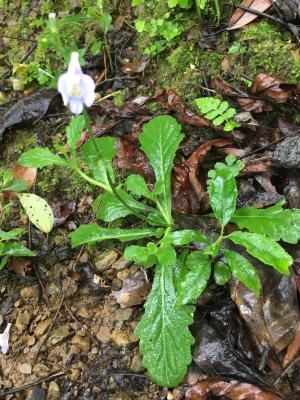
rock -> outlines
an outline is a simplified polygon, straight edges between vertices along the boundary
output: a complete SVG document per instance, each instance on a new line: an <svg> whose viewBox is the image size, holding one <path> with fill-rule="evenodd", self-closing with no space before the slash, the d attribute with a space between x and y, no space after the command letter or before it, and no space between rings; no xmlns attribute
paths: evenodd
<svg viewBox="0 0 300 400"><path fill-rule="evenodd" d="M111 336L109 328L106 326L101 326L96 336L100 341L104 343L108 343L110 340Z"/></svg>
<svg viewBox="0 0 300 400"><path fill-rule="evenodd" d="M122 270L129 266L130 265L132 261L128 260L124 260L126 259L122 256L112 265L112 268L117 270L118 271Z"/></svg>
<svg viewBox="0 0 300 400"><path fill-rule="evenodd" d="M134 373L138 374L144 372L145 369L142 362L142 359L139 353L137 353L133 358L130 366L130 370Z"/></svg>
<svg viewBox="0 0 300 400"><path fill-rule="evenodd" d="M51 325L52 321L52 319L47 319L38 323L38 324L34 330L35 337L36 336L41 336L46 332L47 328Z"/></svg>
<svg viewBox="0 0 300 400"><path fill-rule="evenodd" d="M69 326L70 325L64 324L66 325L62 325L58 328L52 332L48 340L48 342L50 345L54 345L60 342L66 338L69 334L70 333Z"/></svg>
<svg viewBox="0 0 300 400"><path fill-rule="evenodd" d="M21 289L20 293L20 297L25 300L35 297L37 294L35 288L36 287L28 286L30 287L26 287L22 289Z"/></svg>
<svg viewBox="0 0 300 400"><path fill-rule="evenodd" d="M81 335L76 334L72 339L72 344L75 345L81 350L85 352L89 352L90 350L91 342L90 344L90 339L85 337L79 336Z"/></svg>
<svg viewBox="0 0 300 400"><path fill-rule="evenodd" d="M300 135L296 135L291 137L287 137L278 144L275 151L273 155L273 160L274 164L282 168L290 169L293 168L300 168Z"/></svg>
<svg viewBox="0 0 300 400"><path fill-rule="evenodd" d="M101 272L106 270L110 268L115 261L117 260L118 254L116 251L112 250L108 251L103 253L94 260L94 264L97 271Z"/></svg>
<svg viewBox="0 0 300 400"><path fill-rule="evenodd" d="M49 385L47 396L46 400L56 400L60 398L60 391L59 387L55 381L51 381Z"/></svg>
<svg viewBox="0 0 300 400"><path fill-rule="evenodd" d="M83 318L89 318L90 316L88 311L86 307L81 307L78 312L77 315Z"/></svg>
<svg viewBox="0 0 300 400"><path fill-rule="evenodd" d="M32 368L31 364L28 363L24 363L19 365L19 371L23 374L25 374L30 375L32 372Z"/></svg>
<svg viewBox="0 0 300 400"><path fill-rule="evenodd" d="M118 321L126 321L130 319L132 315L133 311L133 309L131 308L126 308L124 309L119 309L115 311L115 319Z"/></svg>
<svg viewBox="0 0 300 400"><path fill-rule="evenodd" d="M28 336L27 341L28 346L30 346L30 347L34 345L36 340L34 336Z"/></svg>
<svg viewBox="0 0 300 400"><path fill-rule="evenodd" d="M114 331L112 335L111 336L112 340L119 346L126 346L130 344L138 341L138 339L131 331L127 330L123 330L119 331Z"/></svg>
<svg viewBox="0 0 300 400"><path fill-rule="evenodd" d="M20 331L24 331L27 327L28 326L31 319L31 317L30 313L26 310L24 312L20 311L18 315L16 321L16 325L15 323L16 328Z"/></svg>

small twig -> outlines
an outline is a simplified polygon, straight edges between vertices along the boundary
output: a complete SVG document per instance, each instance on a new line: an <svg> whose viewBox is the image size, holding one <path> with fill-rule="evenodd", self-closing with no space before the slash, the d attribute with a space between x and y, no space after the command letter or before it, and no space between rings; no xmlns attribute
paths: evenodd
<svg viewBox="0 0 300 400"><path fill-rule="evenodd" d="M64 375L65 375L66 372L59 372L49 376L41 378L38 380L29 384L24 385L7 391L2 393L0 393L0 398L3 398L9 395L12 395L31 388L35 386L37 386L45 382L48 382L53 380Z"/></svg>
<svg viewBox="0 0 300 400"><path fill-rule="evenodd" d="M140 77L138 76L124 76L120 77L108 78L104 80L95 86L97 87L104 84L105 83L117 80L122 80L126 79L125 80L129 79L129 80L133 79L137 79Z"/></svg>
<svg viewBox="0 0 300 400"><path fill-rule="evenodd" d="M281 380L288 372L292 367L300 361L300 356L298 357L291 362L281 373L279 377L278 377L274 383L274 387L275 385L276 387Z"/></svg>

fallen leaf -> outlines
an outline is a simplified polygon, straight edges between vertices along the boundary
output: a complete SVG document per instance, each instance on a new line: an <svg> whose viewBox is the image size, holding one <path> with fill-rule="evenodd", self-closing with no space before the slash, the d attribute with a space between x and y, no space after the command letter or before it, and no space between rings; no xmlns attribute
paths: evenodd
<svg viewBox="0 0 300 400"><path fill-rule="evenodd" d="M119 305L120 303L121 308L125 308L140 304L144 302L150 292L151 286L150 282L147 279L145 271L138 270L129 278L124 279L123 284L123 288L118 291L112 291L113 296L115 297Z"/></svg>
<svg viewBox="0 0 300 400"><path fill-rule="evenodd" d="M143 72L146 68L150 61L150 57L148 56L144 56L139 60L135 60L131 62L122 62L121 60L122 65L121 70L125 73L139 73Z"/></svg>
<svg viewBox="0 0 300 400"><path fill-rule="evenodd" d="M222 397L222 400L226 396L225 398L231 400L279 400L283 399L279 393L272 390L266 387L261 387L248 383L241 382L236 380L226 381L220 378L209 378L193 386L186 394L186 400L208 400L211 394L217 397Z"/></svg>
<svg viewBox="0 0 300 400"><path fill-rule="evenodd" d="M10 264L10 269L11 269L18 275L25 277L27 272L30 268L32 264L32 260L28 258L18 257L12 257Z"/></svg>
<svg viewBox="0 0 300 400"><path fill-rule="evenodd" d="M255 78L249 90L253 94L262 94L277 103L284 103L293 97L293 90L291 89L296 89L296 85L290 85L289 89L284 89L280 86L283 82L280 79L272 77L264 73L259 73Z"/></svg>
<svg viewBox="0 0 300 400"><path fill-rule="evenodd" d="M290 344L288 347L287 352L284 358L283 363L283 367L285 367L292 361L299 351L300 347L300 323L299 323L295 336L295 338Z"/></svg>
<svg viewBox="0 0 300 400"><path fill-rule="evenodd" d="M36 181L37 173L37 168L31 168L22 166L18 164L12 168L12 169L14 180L23 180L27 183L28 187L29 191Z"/></svg>
<svg viewBox="0 0 300 400"><path fill-rule="evenodd" d="M228 30L232 30L240 28L246 25L254 20L258 17L256 14L238 8L234 13L231 18L228 24ZM244 0L240 5L245 7L250 8L256 11L263 12L269 9L272 5L272 0Z"/></svg>
<svg viewBox="0 0 300 400"><path fill-rule="evenodd" d="M52 205L51 209L52 208L54 216L54 223L56 227L62 226L70 216L74 215L76 210L76 201L74 200L69 200L71 201L65 200L56 200Z"/></svg>

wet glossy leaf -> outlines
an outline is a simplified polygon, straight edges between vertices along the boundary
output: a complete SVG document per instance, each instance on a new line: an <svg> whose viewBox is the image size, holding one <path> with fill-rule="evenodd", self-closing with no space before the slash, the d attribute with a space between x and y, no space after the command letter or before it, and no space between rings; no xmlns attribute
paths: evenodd
<svg viewBox="0 0 300 400"><path fill-rule="evenodd" d="M126 180L127 190L133 193L138 196L142 196L147 198L152 200L153 196L152 194L149 190L144 178L140 175L136 174L131 174Z"/></svg>
<svg viewBox="0 0 300 400"><path fill-rule="evenodd" d="M71 151L74 151L76 147L76 143L80 140L81 136L81 134L85 126L85 119L83 115L79 115L77 116L73 116L69 124L66 129L67 137L67 143L69 144Z"/></svg>
<svg viewBox="0 0 300 400"><path fill-rule="evenodd" d="M187 367L191 361L191 352L190 348L194 341L188 327L193 321L193 307L187 306L175 307L176 295L173 280L173 270L172 266L165 266L157 265L155 272L155 276L151 292L145 305L145 312L135 331L140 340L140 351L143 357L144 366L148 369L149 376L158 384L165 387L173 387L179 384L183 379L187 371Z"/></svg>
<svg viewBox="0 0 300 400"><path fill-rule="evenodd" d="M163 266L169 266L175 264L176 260L176 253L173 247L165 245L160 247L159 247L156 252L159 264Z"/></svg>
<svg viewBox="0 0 300 400"><path fill-rule="evenodd" d="M36 254L21 243L17 242L12 242L14 243L6 243L4 248L3 253L4 255L20 257L32 257L36 255Z"/></svg>
<svg viewBox="0 0 300 400"><path fill-rule="evenodd" d="M37 147L32 149L31 149L21 155L19 159L19 162L22 166L29 167L44 168L42 167L53 165L65 165L68 163L64 159L52 153L48 148Z"/></svg>
<svg viewBox="0 0 300 400"><path fill-rule="evenodd" d="M220 261L214 264L214 278L217 285L225 285L231 278L231 271L229 267L224 263Z"/></svg>
<svg viewBox="0 0 300 400"><path fill-rule="evenodd" d="M154 229L149 228L141 229L136 228L136 229L107 228L101 228L98 224L94 223L92 224L82 225L76 230L69 235L71 239L72 247L87 243L89 244L98 242L110 239L116 239L122 242L141 239L147 237L159 237L162 233L161 229Z"/></svg>
<svg viewBox="0 0 300 400"><path fill-rule="evenodd" d="M84 159L87 163L92 164L96 163L99 159L111 161L116 153L116 140L112 137L103 137L99 138L95 138L95 141L98 151L95 148L94 142L90 138L85 144L81 146L81 150L84 155Z"/></svg>
<svg viewBox="0 0 300 400"><path fill-rule="evenodd" d="M252 265L246 258L239 254L233 251L228 250L224 250L224 258L229 266L232 272L232 274L251 290L253 290L259 297L261 289L261 284L260 279L255 269Z"/></svg>
<svg viewBox="0 0 300 400"><path fill-rule="evenodd" d="M43 232L49 233L53 227L54 223L54 218L52 210L46 201L42 198L34 194L25 193L23 194L19 194L18 197L30 220L35 226Z"/></svg>
<svg viewBox="0 0 300 400"><path fill-rule="evenodd" d="M160 116L153 119L144 126L143 132L139 137L142 149L149 159L155 173L156 181L154 191L159 194L159 198L162 204L163 209L167 219L172 222L171 211L171 172L176 151L183 138L183 134L181 132L181 127L172 116Z"/></svg>
<svg viewBox="0 0 300 400"><path fill-rule="evenodd" d="M24 191L28 189L28 184L23 180L15 180L9 185L7 186L2 190L7 191L20 192Z"/></svg>
<svg viewBox="0 0 300 400"><path fill-rule="evenodd" d="M0 229L0 241L16 240L16 239L24 233L24 229L20 228L16 228L16 229L11 230L7 232L4 231Z"/></svg>
<svg viewBox="0 0 300 400"><path fill-rule="evenodd" d="M210 257L206 256L199 251L194 251L187 257L186 264L187 268L186 273L179 285L177 304L181 305L190 303L196 301L206 287L209 278L211 273L211 262Z"/></svg>
<svg viewBox="0 0 300 400"><path fill-rule="evenodd" d="M241 229L245 228L251 232L258 233L272 238L276 240L282 240L286 242L296 244L300 238L300 210L290 210L282 208L284 202L281 202L269 208L259 209L252 207L245 207L237 210L231 219L232 222L236 223L239 227Z"/></svg>
<svg viewBox="0 0 300 400"><path fill-rule="evenodd" d="M272 266L285 275L289 275L289 267L293 262L292 258L275 240L260 234L245 232L241 232L237 231L229 234L227 238L231 240L236 244L244 246L249 254L250 254L266 264Z"/></svg>
<svg viewBox="0 0 300 400"><path fill-rule="evenodd" d="M172 232L163 239L162 242L171 244L175 246L179 246L188 244L194 241L201 243L207 243L208 239L201 233L197 231L186 229L185 230L177 231Z"/></svg>

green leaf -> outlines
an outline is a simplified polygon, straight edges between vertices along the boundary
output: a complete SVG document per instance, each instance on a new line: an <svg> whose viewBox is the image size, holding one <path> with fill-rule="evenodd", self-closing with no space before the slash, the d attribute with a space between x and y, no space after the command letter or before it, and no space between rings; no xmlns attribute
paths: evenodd
<svg viewBox="0 0 300 400"><path fill-rule="evenodd" d="M49 233L53 227L54 223L54 218L52 210L46 201L42 198L34 194L25 193L23 194L19 194L18 197L30 220L35 226L43 232Z"/></svg>
<svg viewBox="0 0 300 400"><path fill-rule="evenodd" d="M221 286L226 284L231 278L231 272L230 268L223 262L219 261L214 264L214 278L216 283Z"/></svg>
<svg viewBox="0 0 300 400"><path fill-rule="evenodd" d="M139 137L142 149L147 156L154 170L156 179L156 183L153 192L160 193L159 198L167 222L172 223L171 210L171 172L176 151L183 138L183 134L181 132L181 127L172 116L159 116L154 118L144 126L143 132Z"/></svg>
<svg viewBox="0 0 300 400"><path fill-rule="evenodd" d="M234 276L243 283L246 287L255 292L258 297L260 296L261 288L261 282L259 277L255 269L252 265L246 258L239 254L233 251L228 250L224 250L224 259L228 264Z"/></svg>
<svg viewBox="0 0 300 400"><path fill-rule="evenodd" d="M15 180L8 186L7 186L2 190L5 191L21 192L28 189L28 183L23 180Z"/></svg>
<svg viewBox="0 0 300 400"><path fill-rule="evenodd" d="M13 179L14 178L13 176L13 172L11 170L7 170L3 172L2 179L2 184L4 187L10 183Z"/></svg>
<svg viewBox="0 0 300 400"><path fill-rule="evenodd" d="M69 235L71 239L72 247L87 243L94 243L110 239L116 239L122 242L141 239L147 237L152 237L150 236L159 237L164 232L160 229L144 228L129 229L113 228L101 228L98 224L94 223L92 224L82 225L75 231L70 233Z"/></svg>
<svg viewBox="0 0 300 400"><path fill-rule="evenodd" d="M83 115L79 115L77 116L73 116L69 124L66 129L67 137L67 142L69 145L72 152L74 152L76 147L76 143L80 140L81 136L81 134L85 126L85 119Z"/></svg>
<svg viewBox="0 0 300 400"><path fill-rule="evenodd" d="M162 243L166 243L171 244L175 246L180 246L188 244L194 241L201 243L208 243L208 239L201 233L197 231L187 229L185 230L176 231L172 232L161 240Z"/></svg>
<svg viewBox="0 0 300 400"><path fill-rule="evenodd" d="M290 210L281 208L285 202L281 202L273 206L263 209L257 209L253 207L245 207L237 210L231 219L232 222L236 223L239 227L241 229L245 228L251 232L261 234L272 238L277 241L282 240L289 243L296 244L300 239L300 210Z"/></svg>
<svg viewBox="0 0 300 400"><path fill-rule="evenodd" d="M158 261L160 265L167 266L175 264L176 260L176 253L173 247L164 245L165 246L162 246L157 249L157 255Z"/></svg>
<svg viewBox="0 0 300 400"><path fill-rule="evenodd" d="M133 193L138 196L142 196L151 200L153 197L152 193L150 192L146 183L144 179L141 175L135 174L131 174L126 180L126 182L127 190Z"/></svg>
<svg viewBox="0 0 300 400"><path fill-rule="evenodd" d="M105 192L101 200L101 204L96 215L100 219L104 220L106 222L110 222L122 217L132 214L130 210L121 203L115 195L109 192ZM147 212L154 211L154 209L136 200L129 194L125 192L121 189L117 189L118 194L134 211L143 213Z"/></svg>
<svg viewBox="0 0 300 400"><path fill-rule="evenodd" d="M211 273L211 262L210 257L206 256L199 251L193 251L187 258L186 264L187 266L187 272L184 278L180 283L180 288L178 294L177 304L183 305L197 300L206 287L209 278Z"/></svg>
<svg viewBox="0 0 300 400"><path fill-rule="evenodd" d="M193 321L193 316L194 308L190 306L183 306L175 307L176 295L173 280L173 270L172 266L165 266L157 265L155 272L155 276L151 292L144 307L145 312L135 331L140 340L140 351L143 357L144 366L148 369L149 376L158 384L165 387L174 387L181 383L187 372L187 367L192 361L190 348L194 341L188 327Z"/></svg>
<svg viewBox="0 0 300 400"><path fill-rule="evenodd" d="M94 138L95 142L98 149L98 153L96 150L92 139L88 140L85 144L81 146L81 150L84 155L84 159L88 164L92 164L96 163L99 159L106 161L112 161L112 160L116 153L116 142L115 138L109 137L103 137L99 138Z"/></svg>
<svg viewBox="0 0 300 400"><path fill-rule="evenodd" d="M235 177L244 166L242 162L238 161L234 164L230 163L231 158L225 158L229 160L229 164L217 163L214 170L209 171L208 175L211 179L208 180L208 190L210 199L210 203L215 215L223 227L230 221L230 220L235 211L236 205L236 200L238 192L236 184Z"/></svg>
<svg viewBox="0 0 300 400"><path fill-rule="evenodd" d="M19 164L20 164L26 167L31 167L42 168L46 166L55 165L67 165L67 161L52 153L48 148L37 147L32 149L31 149L21 155L19 159Z"/></svg>
<svg viewBox="0 0 300 400"><path fill-rule="evenodd" d="M143 20L135 20L135 26L138 33L140 33L144 31L146 22Z"/></svg>
<svg viewBox="0 0 300 400"><path fill-rule="evenodd" d="M255 257L264 263L271 266L275 268L280 272L286 275L290 274L289 270L289 266L293 263L293 259L275 240L270 238L263 235L253 233L237 231L229 234L225 237L236 243L245 247L248 253Z"/></svg>
<svg viewBox="0 0 300 400"><path fill-rule="evenodd" d="M0 241L16 240L16 239L24 233L24 229L22 228L18 228L11 230L7 232L6 232L0 229Z"/></svg>
<svg viewBox="0 0 300 400"><path fill-rule="evenodd" d="M3 256L5 257L1 257L0 262L0 270L4 268L7 263L9 259L9 256Z"/></svg>
<svg viewBox="0 0 300 400"><path fill-rule="evenodd" d="M135 246L137 245L128 246L125 250L124 254L124 258L127 260L132 260L136 263L138 264L142 264L145 268L152 266L157 263L157 258L155 254L157 250L157 246L153 243L148 243L147 247L143 246ZM149 246L152 245L154 246Z"/></svg>
<svg viewBox="0 0 300 400"><path fill-rule="evenodd" d="M36 255L36 254L21 243L17 242L12 242L14 243L6 243L3 252L3 254L8 256L25 257L31 257Z"/></svg>

